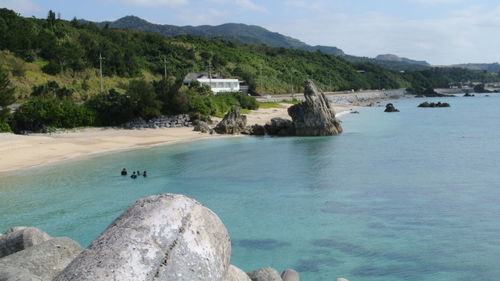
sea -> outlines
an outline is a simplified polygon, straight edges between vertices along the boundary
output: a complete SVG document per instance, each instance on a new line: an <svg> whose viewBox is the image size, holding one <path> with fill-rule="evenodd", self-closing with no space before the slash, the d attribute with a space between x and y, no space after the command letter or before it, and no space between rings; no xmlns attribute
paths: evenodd
<svg viewBox="0 0 500 281"><path fill-rule="evenodd" d="M174 193L187 195L211 209L222 219L232 239L232 254L231 263L247 271L269 266L282 270L292 268L300 272L302 281L330 281L340 277L355 281L460 281L471 280L500 281L500 95L490 94L473 97L402 99L392 101L400 113L384 113L382 107L360 109L358 113L341 116L344 133L333 137L243 137L214 139L142 149L98 156L89 159L9 173L0 176L0 232L18 225L36 226L54 236L66 236L86 247L121 213L138 199L159 193ZM122 169L148 171L149 177L134 180L119 175ZM418 104L426 100L451 103L451 108L417 108Z"/></svg>

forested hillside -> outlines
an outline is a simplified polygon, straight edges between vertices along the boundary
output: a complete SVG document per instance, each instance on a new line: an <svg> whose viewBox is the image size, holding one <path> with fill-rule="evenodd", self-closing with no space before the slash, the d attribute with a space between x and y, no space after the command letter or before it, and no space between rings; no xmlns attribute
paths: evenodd
<svg viewBox="0 0 500 281"><path fill-rule="evenodd" d="M302 91L304 79L312 79L323 91L359 89L388 89L406 87L446 87L451 83L471 80L487 82L499 78L485 72L460 69L436 69L406 72L391 71L368 63L352 63L338 57L322 53L260 45L243 45L219 39L212 39L187 35L174 37L168 37L154 33L119 29L101 28L94 24L59 20L51 10L46 19L24 18L7 9L0 9L0 71L6 90L0 90L0 100L3 92L11 94L24 105L10 118L4 111L0 123L8 123L17 130L48 126L116 125L135 117L149 118L163 114L191 113L203 118L212 115L222 115L233 103L245 103L249 109L256 105L238 95L213 96L209 89L196 85L190 87L182 86L182 79L187 72L205 71L210 63L213 70L227 76L247 81L253 94L272 94ZM98 74L100 53L103 57L104 92L100 94L100 86ZM109 121L109 112L126 112L118 118ZM162 79L164 59L167 63L168 80ZM55 111L59 112L57 116L39 116L40 114ZM9 103L4 102L0 105L2 112ZM64 115L74 115L73 120Z"/></svg>

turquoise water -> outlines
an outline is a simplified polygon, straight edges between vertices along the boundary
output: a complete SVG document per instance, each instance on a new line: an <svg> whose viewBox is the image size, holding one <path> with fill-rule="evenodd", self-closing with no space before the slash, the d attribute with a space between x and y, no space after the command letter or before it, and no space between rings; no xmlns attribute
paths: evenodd
<svg viewBox="0 0 500 281"><path fill-rule="evenodd" d="M399 100L394 102L401 113L387 114L380 108L364 109L361 114L343 116L344 134L336 137L314 138L262 138L252 137L212 140L106 155L83 161L10 174L0 178L0 232L14 225L30 225L39 227L54 236L68 236L86 246L135 200L149 195L167 192L184 194L196 199L213 210L222 218L233 240L232 263L248 271L270 265L278 269L294 268L301 272L302 280L329 281L343 276L352 281L415 281L500 280L500 177L498 161L500 154L500 97L438 99L451 103L452 108L420 109L415 106L424 100ZM120 177L119 171L124 167L133 170L148 170L150 178L134 180Z"/></svg>

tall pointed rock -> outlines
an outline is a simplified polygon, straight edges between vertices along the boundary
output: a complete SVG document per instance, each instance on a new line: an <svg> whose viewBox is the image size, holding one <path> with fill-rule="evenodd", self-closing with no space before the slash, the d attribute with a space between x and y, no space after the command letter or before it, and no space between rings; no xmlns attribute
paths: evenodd
<svg viewBox="0 0 500 281"><path fill-rule="evenodd" d="M326 97L323 93L318 91L314 84L311 80L306 80L304 96L305 96L305 101L299 104L294 105L288 109L288 113L292 118L297 136L327 136L336 135L342 133L342 128L339 120L335 117L335 113L333 109L330 105Z"/></svg>

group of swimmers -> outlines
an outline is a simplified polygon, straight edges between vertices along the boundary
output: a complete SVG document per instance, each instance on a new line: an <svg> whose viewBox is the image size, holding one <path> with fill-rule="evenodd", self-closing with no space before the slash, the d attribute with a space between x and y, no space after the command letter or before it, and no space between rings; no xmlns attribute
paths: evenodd
<svg viewBox="0 0 500 281"><path fill-rule="evenodd" d="M141 176L141 172L139 171L134 171L132 175L131 176L132 179L136 179L137 177ZM121 170L121 175L123 176L127 176L128 174L127 170L125 169L127 168L123 168L122 172ZM142 175L144 178L147 177L147 171L144 171L142 174Z"/></svg>

